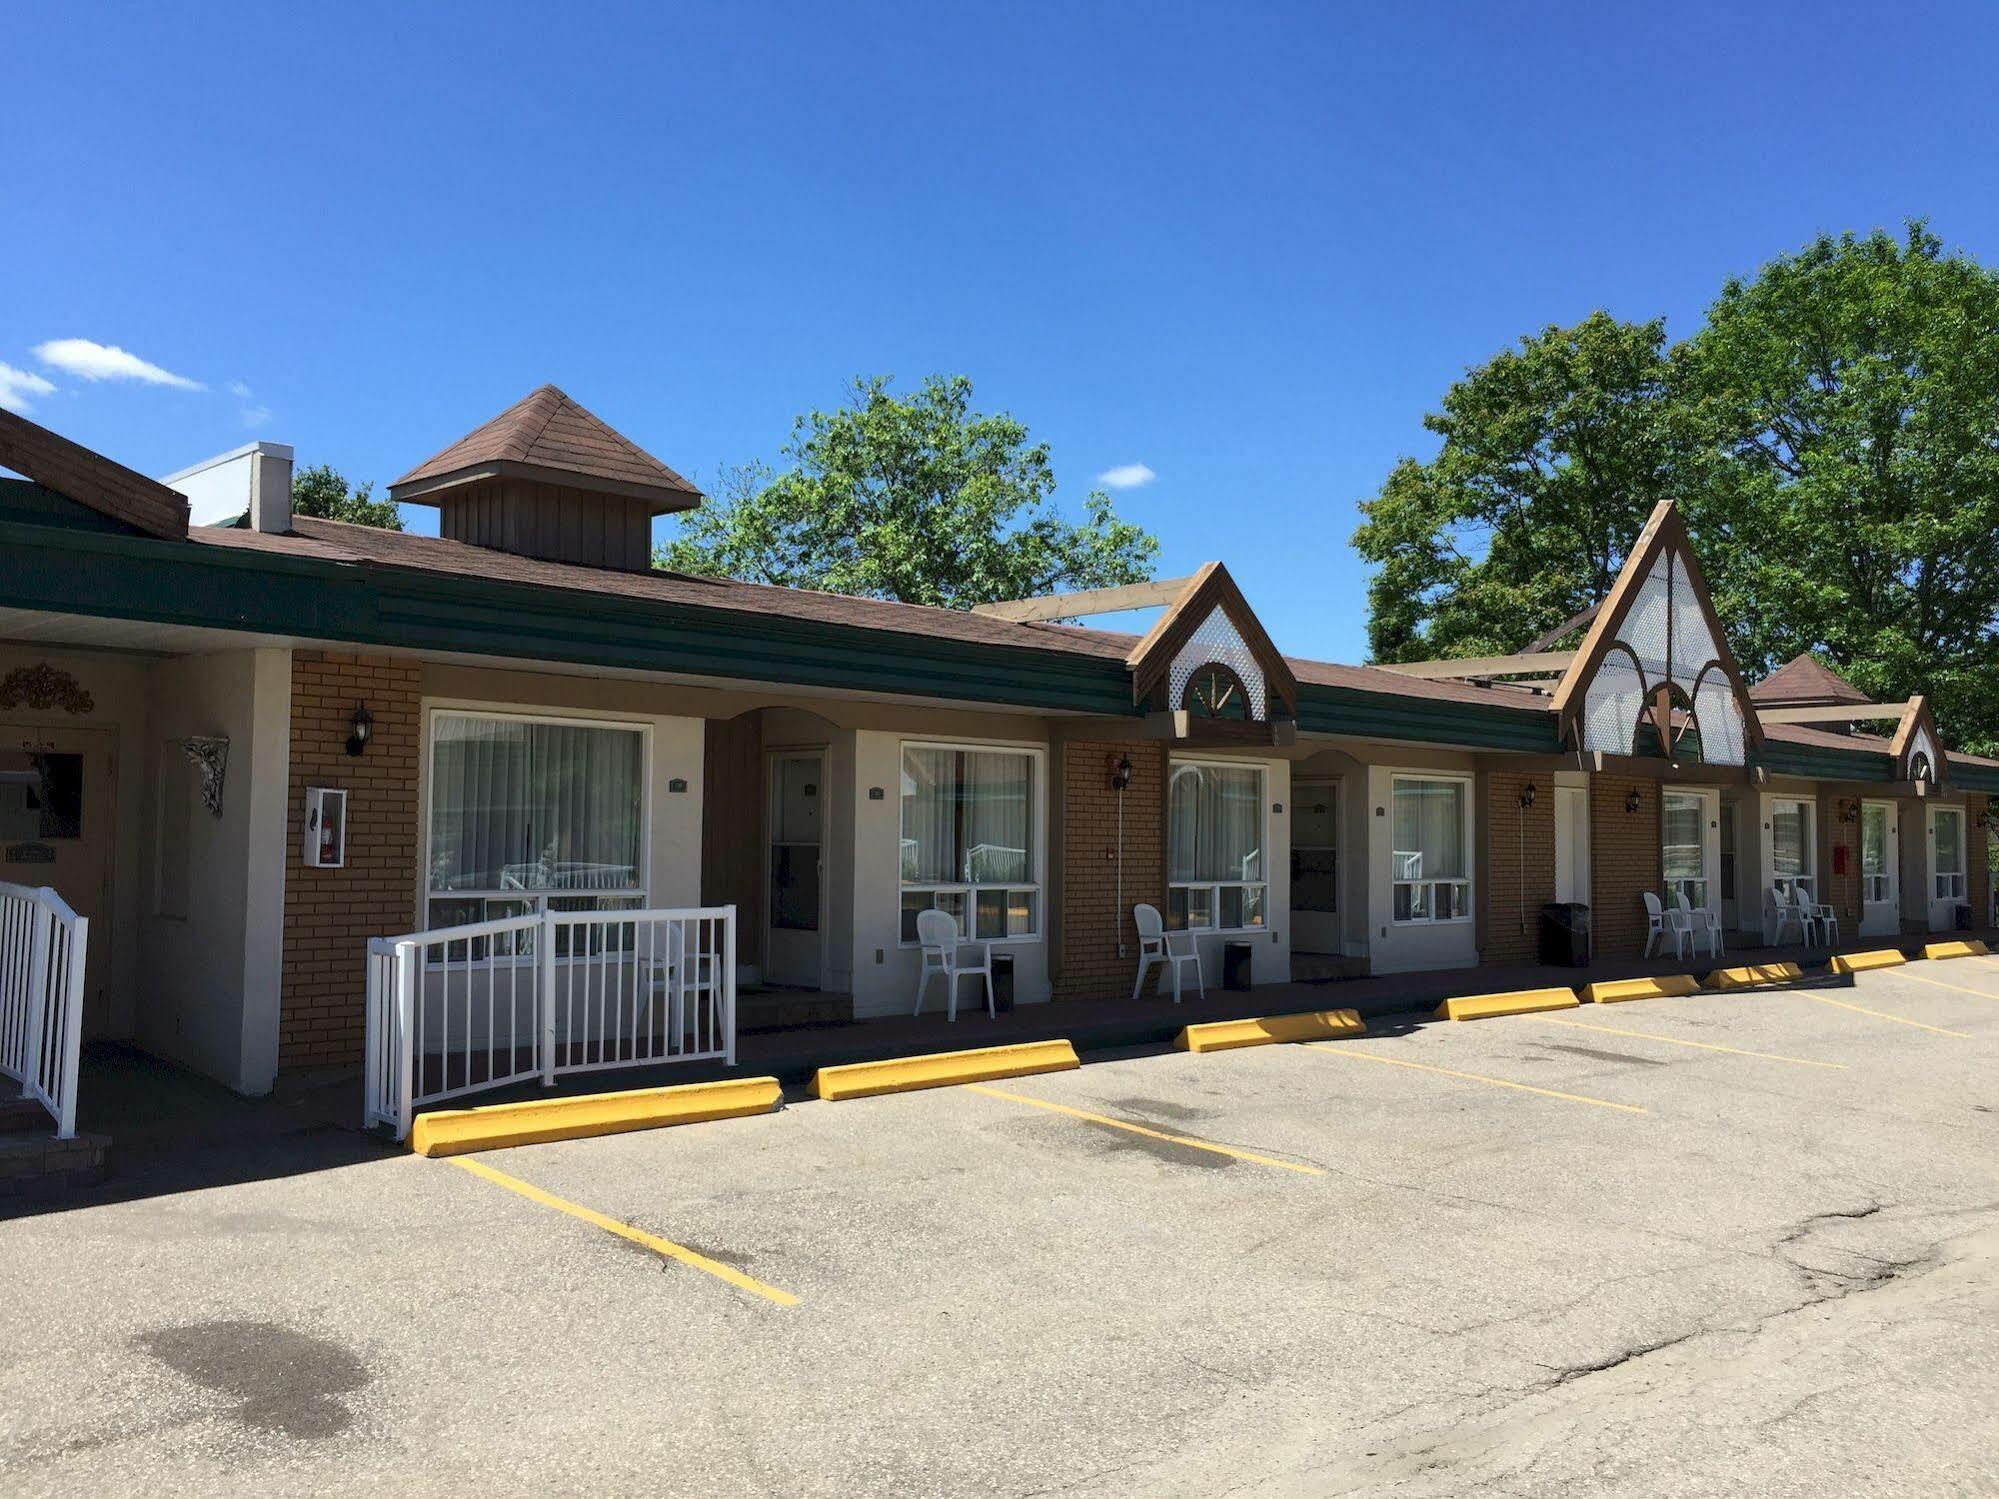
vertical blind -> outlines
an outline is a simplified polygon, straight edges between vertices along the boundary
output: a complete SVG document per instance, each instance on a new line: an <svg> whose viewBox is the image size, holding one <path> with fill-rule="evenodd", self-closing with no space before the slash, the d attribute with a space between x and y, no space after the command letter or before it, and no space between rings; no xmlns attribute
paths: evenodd
<svg viewBox="0 0 1999 1499"><path fill-rule="evenodd" d="M620 726L587 726L440 713L433 718L429 885L436 891L631 890L641 881L643 831L643 740L639 730Z"/></svg>
<svg viewBox="0 0 1999 1499"><path fill-rule="evenodd" d="M1260 882L1265 879L1262 851L1262 772L1257 768L1182 764L1173 769L1169 802L1169 880L1174 883L1215 883Z"/></svg>

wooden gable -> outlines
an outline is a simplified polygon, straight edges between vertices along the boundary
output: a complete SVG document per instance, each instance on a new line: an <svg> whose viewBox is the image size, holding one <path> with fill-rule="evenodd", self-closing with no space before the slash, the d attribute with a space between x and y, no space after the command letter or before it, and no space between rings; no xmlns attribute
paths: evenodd
<svg viewBox="0 0 1999 1499"><path fill-rule="evenodd" d="M1926 696L1918 694L1909 699L1890 745L1890 753L1894 777L1899 780L1943 789L1948 779L1948 758Z"/></svg>
<svg viewBox="0 0 1999 1499"><path fill-rule="evenodd" d="M1297 715L1297 679L1221 562L1210 562L1191 576L1180 595L1126 657L1132 676L1133 701L1163 712L1186 713L1190 674L1209 667L1224 669L1237 677L1249 698L1247 722L1268 723Z"/></svg>
<svg viewBox="0 0 1999 1499"><path fill-rule="evenodd" d="M73 502L147 534L168 539L185 539L188 533L189 504L183 495L14 413L0 410L0 468L8 469Z"/></svg>

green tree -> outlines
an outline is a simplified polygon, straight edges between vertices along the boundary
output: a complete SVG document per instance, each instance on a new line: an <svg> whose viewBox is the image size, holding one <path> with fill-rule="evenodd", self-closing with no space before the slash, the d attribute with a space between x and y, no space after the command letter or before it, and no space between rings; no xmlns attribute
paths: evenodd
<svg viewBox="0 0 1999 1499"><path fill-rule="evenodd" d="M906 399L893 394L886 376L856 381L842 407L801 417L784 451L792 465L781 473L756 464L727 472L721 500L686 515L680 533L657 552L656 562L673 570L960 608L1049 592L1141 582L1152 577L1157 538L1118 517L1107 494L1091 492L1080 524L1064 518L1053 505L1054 477L1046 444L1030 444L1025 426L1009 415L973 412L969 379L932 376Z"/></svg>
<svg viewBox="0 0 1999 1499"><path fill-rule="evenodd" d="M1455 382L1423 425L1443 439L1435 458L1400 460L1364 513L1352 544L1375 569L1369 588L1370 653L1379 661L1506 653L1553 628L1607 592L1652 503L1665 491L1671 470L1670 374L1663 322L1624 323L1598 311L1571 328L1548 327Z"/></svg>
<svg viewBox="0 0 1999 1499"><path fill-rule="evenodd" d="M398 507L392 500L371 500L372 482L351 489L343 475L329 465L319 464L295 473L292 490L292 510L297 514L398 531L403 529Z"/></svg>
<svg viewBox="0 0 1999 1499"><path fill-rule="evenodd" d="M1858 687L1884 700L1928 691L1946 732L1967 747L1999 748L1999 273L1945 247L1920 222L1902 235L1826 236L1723 288L1703 327L1676 352L1680 409L1695 462L1686 476L1686 505L1723 618L1732 621L1738 651L1750 671L1817 649Z"/></svg>

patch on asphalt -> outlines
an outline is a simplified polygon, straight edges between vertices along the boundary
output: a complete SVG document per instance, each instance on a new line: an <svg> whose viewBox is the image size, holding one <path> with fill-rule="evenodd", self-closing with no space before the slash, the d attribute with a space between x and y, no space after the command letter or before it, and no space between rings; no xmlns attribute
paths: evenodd
<svg viewBox="0 0 1999 1499"><path fill-rule="evenodd" d="M1206 1170L1225 1170L1242 1163L1237 1158L1173 1141L1159 1139L1089 1122L1041 1118L1014 1121L1006 1128L1029 1137L1038 1143L1060 1148L1078 1148L1103 1156L1118 1156L1137 1152L1171 1165ZM1200 1138L1186 1130L1133 1117L1125 1121L1147 1128L1156 1128L1194 1140Z"/></svg>
<svg viewBox="0 0 1999 1499"><path fill-rule="evenodd" d="M1138 1097L1103 1100L1109 1110L1117 1112L1135 1123L1171 1131L1171 1126L1158 1122L1164 1120L1187 1122L1213 1117L1214 1110L1196 1108L1165 1100Z"/></svg>
<svg viewBox="0 0 1999 1499"><path fill-rule="evenodd" d="M360 1359L342 1345L266 1321L212 1321L155 1329L134 1339L139 1347L195 1385L239 1402L228 1414L244 1425L302 1440L316 1440L338 1435L353 1425L353 1417L340 1397L369 1385L372 1377Z"/></svg>
<svg viewBox="0 0 1999 1499"><path fill-rule="evenodd" d="M1626 1064L1658 1067L1671 1065L1665 1060L1615 1052L1585 1046L1551 1043L1536 1043L1544 1050L1563 1052L1595 1060Z"/></svg>

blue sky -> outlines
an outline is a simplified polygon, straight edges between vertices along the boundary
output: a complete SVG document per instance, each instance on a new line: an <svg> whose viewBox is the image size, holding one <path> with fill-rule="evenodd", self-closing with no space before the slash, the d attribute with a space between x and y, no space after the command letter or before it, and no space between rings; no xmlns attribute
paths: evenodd
<svg viewBox="0 0 1999 1499"><path fill-rule="evenodd" d="M1070 508L1104 471L1141 463L1157 475L1119 503L1161 536L1167 573L1222 557L1287 651L1350 661L1364 656L1364 572L1347 545L1356 509L1400 454L1431 451L1420 421L1451 379L1524 332L1601 309L1690 331L1721 281L1829 229L1866 229L1926 214L1948 244L1999 261L1999 12L1988 6L842 5L216 7L189 2L166 8L17 4L8 13L10 147L0 158L0 356L35 419L153 474L261 435L379 486L540 383L551 380L697 482L731 462L776 456L796 413L836 402L854 374L959 372L1048 443ZM81 375L34 352L65 338L114 346L203 388Z"/></svg>

